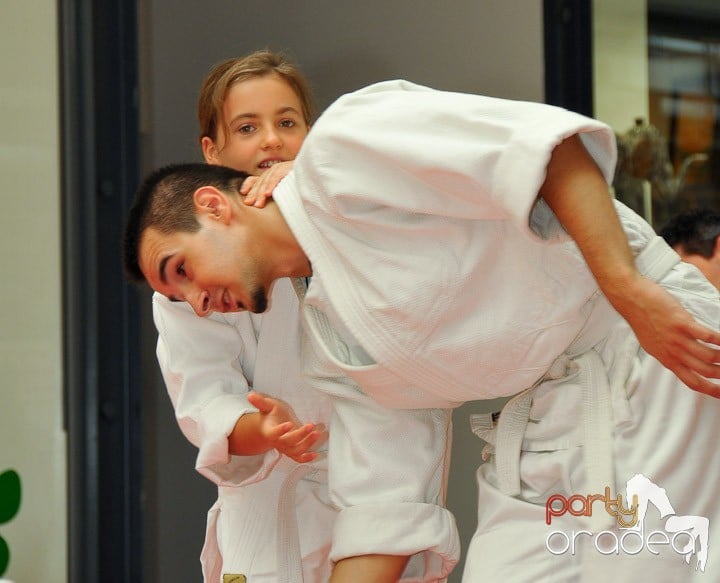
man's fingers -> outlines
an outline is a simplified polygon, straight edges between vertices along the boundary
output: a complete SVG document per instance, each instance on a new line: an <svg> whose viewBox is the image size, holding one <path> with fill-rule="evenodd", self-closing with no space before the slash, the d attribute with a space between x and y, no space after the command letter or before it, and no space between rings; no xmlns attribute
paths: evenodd
<svg viewBox="0 0 720 583"><path fill-rule="evenodd" d="M697 324L687 335L689 342L686 349L699 359L707 363L720 363L720 345L717 340L718 334L711 330Z"/></svg>
<svg viewBox="0 0 720 583"><path fill-rule="evenodd" d="M702 342L720 347L720 332L711 329L701 325L696 322L693 322L693 326L690 332L691 336ZM720 351L716 350L719 355Z"/></svg>
<svg viewBox="0 0 720 583"><path fill-rule="evenodd" d="M720 366L716 364L709 364L701 360L694 358L687 358L685 363L696 375L709 379L720 378Z"/></svg>
<svg viewBox="0 0 720 583"><path fill-rule="evenodd" d="M672 369L672 372L685 384L692 389L715 398L720 398L720 385L700 376L695 371L685 366L681 365Z"/></svg>

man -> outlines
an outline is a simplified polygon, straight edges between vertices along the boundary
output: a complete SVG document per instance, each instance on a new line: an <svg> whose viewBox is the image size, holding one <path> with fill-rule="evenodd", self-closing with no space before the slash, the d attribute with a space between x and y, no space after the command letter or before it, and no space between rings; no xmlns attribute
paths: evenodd
<svg viewBox="0 0 720 583"><path fill-rule="evenodd" d="M322 115L299 153L294 171L274 190L275 202L262 209L243 205L236 193L243 175L188 166L163 169L145 181L127 226L126 270L164 295L191 303L198 314L243 309L261 312L276 278L313 276L304 298L306 373L334 399L330 456L330 488L340 509L331 557L338 562L333 580L352 581L358 555L381 554L383 580L396 580L411 554L424 562L424 581L446 576L457 552L449 515L440 507L448 426L447 409L468 400L521 394L487 437L494 442L498 474L480 477L495 512L481 517L478 533L497 531L519 541L556 487L572 485L583 470L582 491L622 483L627 469L612 458L612 451L648 445L615 428L616 406L642 411L636 392L624 398L626 380L638 352L630 330L617 332L624 316L645 348L694 390L716 395L718 353L720 317L716 291L697 281L646 223L607 196L615 157L613 133L601 123L554 107L436 91L403 82L387 82L344 96ZM470 561L469 582L494 577L518 560L505 542L485 560ZM681 391L700 400L667 372L658 374L659 402L666 404ZM558 567L534 548L529 552L540 571L519 581L558 574ZM527 428L545 449L521 453ZM678 292L699 323L653 280ZM568 578L578 577L586 562L564 564ZM571 426L582 416L584 431L557 425L565 417ZM503 510L516 504L513 523L503 518ZM686 283L699 288L690 299L682 295ZM483 553L473 541L470 559ZM646 423L642 414L627 422ZM584 448L579 465L575 446ZM536 394L544 409L535 411Z"/></svg>
<svg viewBox="0 0 720 583"><path fill-rule="evenodd" d="M709 210L699 209L679 214L671 219L661 231L661 235L680 255L683 260L696 266L714 286L720 290L720 215Z"/></svg>

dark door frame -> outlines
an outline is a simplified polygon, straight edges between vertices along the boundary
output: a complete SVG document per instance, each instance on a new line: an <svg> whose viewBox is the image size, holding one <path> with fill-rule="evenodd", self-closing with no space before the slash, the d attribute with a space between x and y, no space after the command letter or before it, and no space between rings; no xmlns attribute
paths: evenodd
<svg viewBox="0 0 720 583"><path fill-rule="evenodd" d="M544 0L543 9L544 24L545 90L545 101L588 116L593 116L593 69L592 0Z"/></svg>
<svg viewBox="0 0 720 583"><path fill-rule="evenodd" d="M130 196L138 181L139 158L137 32L135 3L118 0L59 0L61 135L63 274L64 411L68 445L68 581L87 583L142 582L140 359L139 295L125 283L121 268L121 232Z"/></svg>

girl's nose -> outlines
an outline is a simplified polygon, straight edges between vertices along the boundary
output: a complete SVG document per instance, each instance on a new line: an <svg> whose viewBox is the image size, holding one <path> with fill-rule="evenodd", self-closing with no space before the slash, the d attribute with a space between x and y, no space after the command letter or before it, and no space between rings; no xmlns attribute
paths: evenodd
<svg viewBox="0 0 720 583"><path fill-rule="evenodd" d="M265 131L264 136L264 140L263 147L268 148L277 148L282 145L282 141L276 129L274 128L270 128Z"/></svg>

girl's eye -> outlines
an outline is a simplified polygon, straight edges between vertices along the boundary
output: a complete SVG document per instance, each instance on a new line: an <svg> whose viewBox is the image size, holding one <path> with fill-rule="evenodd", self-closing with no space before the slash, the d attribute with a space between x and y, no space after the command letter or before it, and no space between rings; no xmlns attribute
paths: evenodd
<svg viewBox="0 0 720 583"><path fill-rule="evenodd" d="M185 275L185 268L184 263L180 263L177 267L176 269L176 273L182 277L186 276Z"/></svg>
<svg viewBox="0 0 720 583"><path fill-rule="evenodd" d="M288 120L283 120L279 123L281 127L289 128L294 127L297 123L293 120Z"/></svg>
<svg viewBox="0 0 720 583"><path fill-rule="evenodd" d="M237 131L240 133L246 134L250 133L254 130L254 126L253 126L249 124L245 124L238 127Z"/></svg>

